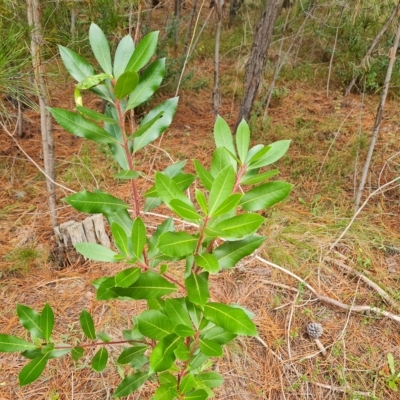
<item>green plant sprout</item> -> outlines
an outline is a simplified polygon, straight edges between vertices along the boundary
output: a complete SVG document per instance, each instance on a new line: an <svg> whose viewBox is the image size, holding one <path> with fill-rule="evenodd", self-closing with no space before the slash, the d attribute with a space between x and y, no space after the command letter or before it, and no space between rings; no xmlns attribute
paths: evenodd
<svg viewBox="0 0 400 400"><path fill-rule="evenodd" d="M395 365L394 358L392 353L388 353L387 358L388 364L390 371L391 375L386 377L386 381L390 389L397 392L398 391L398 387L397 385L400 380L400 371L396 371Z"/></svg>
<svg viewBox="0 0 400 400"><path fill-rule="evenodd" d="M152 109L141 121L134 132L126 132L126 118L131 110L149 100L161 84L165 70L165 59L151 61L157 46L158 32L151 32L140 41L136 48L130 35L124 37L117 46L113 62L105 35L97 25L92 24L89 33L90 45L102 71L96 74L94 67L72 50L60 45L60 53L67 70L78 83L75 90L76 112L52 107L51 114L63 128L75 135L107 145L121 169L113 178L129 181L132 197L129 204L103 191L82 191L63 199L80 212L104 215L111 228L116 251L95 243L80 243L75 246L77 251L91 260L121 264L121 270L114 276L102 277L94 282L97 300L146 300L148 309L133 317L134 326L121 332L121 337L115 339L96 329L91 314L85 309L80 313L79 324L88 342L70 345L55 343L52 337L55 318L51 305L47 302L40 313L25 305L16 305L19 322L30 332L31 342L9 334L0 334L0 352L19 352L30 361L19 372L19 385L26 385L38 379L51 359L69 354L77 362L89 347L98 349L90 363L94 371L104 371L109 360L108 345L121 344L122 350L115 362L118 370L128 365L135 370L114 389L113 397L127 397L149 380L159 382L152 400L200 400L213 397L213 389L224 383L221 375L210 369L215 357L223 356L223 346L240 335L257 337L257 330L250 312L239 306L210 300L209 276L234 267L244 257L248 256L262 244L265 238L256 233L266 218L256 213L287 198L292 186L282 181L267 181L279 171L264 169L286 154L290 141L282 140L267 146L259 144L250 149L250 132L246 121L241 121L235 139L227 123L219 116L215 122L214 135L216 146L209 170L194 159L195 175L183 172L185 162L178 162L155 174L155 183L141 198L137 186L142 174L134 170L136 153L161 136L171 123L178 104L178 98L169 99ZM154 230L146 226L142 218L144 213L162 204L166 205L176 217L190 223L190 231L177 230L172 217L167 219ZM104 114L84 107L83 94L87 89L108 102ZM181 261L185 266L184 272L173 270L169 264ZM194 195L195 203L184 193L189 189ZM196 189L189 188L196 179Z"/></svg>

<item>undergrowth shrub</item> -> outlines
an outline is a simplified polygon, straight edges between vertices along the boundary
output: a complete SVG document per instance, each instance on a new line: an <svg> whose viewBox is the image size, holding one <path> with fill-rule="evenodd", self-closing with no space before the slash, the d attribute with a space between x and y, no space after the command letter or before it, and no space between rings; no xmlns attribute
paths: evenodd
<svg viewBox="0 0 400 400"><path fill-rule="evenodd" d="M123 348L115 360L123 377L122 381L113 393L114 398L128 396L149 380L159 382L152 399L200 400L213 397L213 390L224 382L221 375L211 369L214 358L223 355L223 346L240 335L257 336L257 331L250 312L241 306L214 301L210 295L209 276L234 267L244 257L248 256L262 244L265 238L255 233L266 219L256 212L282 201L289 193L292 185L279 181L266 182L279 171L264 168L281 158L288 149L289 141L283 139L268 146L259 144L249 149L250 133L246 122L242 121L234 138L227 123L219 116L215 122L214 137L216 146L209 170L194 159L195 175L183 172L185 162L178 162L155 174L154 185L140 198L137 184L142 174L134 170L135 158L138 152L161 135L171 123L178 104L178 97L166 100L147 113L133 132L126 132L125 118L131 110L147 101L160 86L165 73L165 59L155 60L148 65L156 49L159 32L151 32L143 38L136 48L131 36L124 37L117 46L113 63L105 34L93 23L89 32L90 45L102 71L96 74L94 67L72 50L60 45L60 53L67 70L78 83L75 90L76 111L51 107L51 114L63 128L76 135L107 146L121 169L113 178L129 181L132 193L131 205L103 191L82 191L63 199L81 213L102 213L110 225L115 250L93 243L80 243L75 245L77 251L89 259L103 262L120 263L122 269L114 276L106 276L92 282L97 290L96 299L101 302L113 299L147 301L147 309L132 318L134 326L121 332L121 337L115 338L96 330L91 314L83 309L78 322L88 342L71 345L56 342L51 338L56 317L48 302L39 313L26 305L17 305L18 320L31 336L30 341L8 334L0 334L0 352L19 352L29 360L19 373L20 386L26 385L38 379L51 359L68 355L75 361L83 357L87 348L98 348L90 364L95 371L102 372L108 363L108 346L119 344ZM145 213L163 203L175 217L186 222L187 231L177 230L172 216L155 228L146 226L142 218ZM82 93L89 90L109 103L104 114L85 108ZM181 261L185 266L184 273L169 266ZM190 188L196 180L196 189Z"/></svg>

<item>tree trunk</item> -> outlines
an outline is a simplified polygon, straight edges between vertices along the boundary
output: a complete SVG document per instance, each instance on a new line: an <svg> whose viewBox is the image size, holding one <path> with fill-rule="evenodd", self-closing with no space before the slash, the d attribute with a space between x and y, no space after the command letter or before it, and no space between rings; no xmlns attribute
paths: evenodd
<svg viewBox="0 0 400 400"><path fill-rule="evenodd" d="M40 8L38 0L26 0L27 8L27 18L31 33L31 40L30 47L34 72L34 85L39 101L41 120L41 131L43 151L44 167L46 175L47 190L49 197L49 206L53 230L57 225L56 202L55 179L54 156L54 144L52 126L52 122L50 114L46 107L49 107L49 99L44 77L46 70L45 65L42 61L40 51L40 47L43 41L42 30L40 20Z"/></svg>
<svg viewBox="0 0 400 400"><path fill-rule="evenodd" d="M269 0L266 7L261 16L259 21L252 48L249 60L246 67L245 88L245 94L240 109L236 125L236 129L243 118L248 120L257 94L265 65L275 23L282 7L282 0Z"/></svg>
<svg viewBox="0 0 400 400"><path fill-rule="evenodd" d="M215 43L215 49L214 72L214 81L213 98L213 102L214 118L216 119L218 114L218 110L220 105L221 99L221 95L219 87L219 62L220 40L222 27L223 11L224 0L215 0L215 4L214 7L216 11L218 20L216 36Z"/></svg>
<svg viewBox="0 0 400 400"><path fill-rule="evenodd" d="M395 64L397 51L399 46L400 36L400 21L399 21L393 45L389 52L389 62L386 75L383 89L375 120L373 132L370 145L368 151L367 157L363 168L362 175L356 198L355 205L355 210L357 211L360 205L361 199L364 189L373 153L374 149L380 129L380 125L382 120L384 108L388 92L394 64Z"/></svg>

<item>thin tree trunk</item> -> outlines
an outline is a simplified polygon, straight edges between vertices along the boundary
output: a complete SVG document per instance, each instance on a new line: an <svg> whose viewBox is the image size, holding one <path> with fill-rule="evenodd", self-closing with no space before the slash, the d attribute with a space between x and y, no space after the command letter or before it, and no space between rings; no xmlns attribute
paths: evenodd
<svg viewBox="0 0 400 400"><path fill-rule="evenodd" d="M32 61L34 72L34 85L39 101L41 120L41 130L44 164L44 169L46 173L55 182L54 148L54 144L52 126L52 122L50 114L46 107L49 107L49 99L44 77L46 70L45 66L42 62L40 51L40 47L43 41L42 30L40 20L40 8L38 0L26 0L28 24L31 30L31 42L30 46L32 57ZM57 227L56 196L55 186L52 181L46 178L47 188L49 199L49 207L53 229Z"/></svg>
<svg viewBox="0 0 400 400"><path fill-rule="evenodd" d="M220 105L221 99L221 95L219 87L219 63L220 41L222 27L223 11L224 0L215 0L214 8L216 9L218 23L217 24L217 28L215 46L214 74L214 78L213 101L213 108L215 120L218 115L218 110Z"/></svg>
<svg viewBox="0 0 400 400"><path fill-rule="evenodd" d="M253 44L250 57L246 67L245 88L245 92L240 109L236 125L236 129L243 118L248 120L257 94L265 65L275 23L282 7L282 0L269 0L266 7L261 16L258 25Z"/></svg>
<svg viewBox="0 0 400 400"><path fill-rule="evenodd" d="M400 8L400 0L397 6L385 24L381 29L373 41L371 45L359 66L359 69L365 69L368 64L369 64L369 60L376 46L379 42L382 37L383 36L393 20L399 12ZM345 97L349 95L356 81L360 74L357 70L355 73L350 83L346 89L345 93Z"/></svg>
<svg viewBox="0 0 400 400"><path fill-rule="evenodd" d="M177 50L179 38L179 28L181 5L181 0L175 0L174 19L175 31L174 48L175 52L175 56L176 58L178 53Z"/></svg>
<svg viewBox="0 0 400 400"><path fill-rule="evenodd" d="M355 209L358 210L361 200L370 166L371 161L374 149L380 129L381 122L388 91L394 64L395 64L397 51L399 46L400 34L400 21L399 21L396 34L393 45L389 52L389 62L385 79L385 81L380 101L377 112L372 136L370 145L368 151L367 157L363 168L362 175L356 198L355 205Z"/></svg>
<svg viewBox="0 0 400 400"><path fill-rule="evenodd" d="M197 10L197 0L194 0L190 17L190 19L187 31L185 36L184 45L184 53L186 53L188 48L189 40L192 29L193 24L195 15Z"/></svg>

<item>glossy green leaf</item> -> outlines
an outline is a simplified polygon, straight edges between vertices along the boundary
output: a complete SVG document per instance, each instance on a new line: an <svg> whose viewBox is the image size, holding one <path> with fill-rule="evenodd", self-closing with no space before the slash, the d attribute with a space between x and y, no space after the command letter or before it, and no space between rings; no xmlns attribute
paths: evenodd
<svg viewBox="0 0 400 400"><path fill-rule="evenodd" d="M208 211L207 202L206 198L203 192L197 189L196 190L195 194L196 200L205 215L208 215Z"/></svg>
<svg viewBox="0 0 400 400"><path fill-rule="evenodd" d="M17 352L21 351L32 350L36 348L36 346L18 337L12 335L0 334L0 352Z"/></svg>
<svg viewBox="0 0 400 400"><path fill-rule="evenodd" d="M147 300L147 304L149 309L158 310L164 312L165 310L165 300L160 298L155 298L157 299L151 299Z"/></svg>
<svg viewBox="0 0 400 400"><path fill-rule="evenodd" d="M142 219L138 216L134 221L132 229L132 233L131 237L132 243L132 250L134 255L139 259L141 258L146 242L146 228L144 224Z"/></svg>
<svg viewBox="0 0 400 400"><path fill-rule="evenodd" d="M75 52L63 46L59 45L59 51L64 64L66 68L69 73L76 81L81 82L86 78L90 76L94 75L94 70L92 66L87 62L79 55Z"/></svg>
<svg viewBox="0 0 400 400"><path fill-rule="evenodd" d="M115 288L115 291L119 296L132 298L137 300L140 299L154 299L173 292L177 290L176 286L158 274L152 271L147 271L146 273L142 273L137 281L133 283L130 287L126 288Z"/></svg>
<svg viewBox="0 0 400 400"><path fill-rule="evenodd" d="M204 307L204 313L205 317L216 325L221 327L227 331L238 335L257 336L257 331L255 325L242 309L235 308L222 303L211 302L206 304Z"/></svg>
<svg viewBox="0 0 400 400"><path fill-rule="evenodd" d="M246 174L242 178L240 183L246 185L252 185L264 182L270 178L274 176L279 173L279 170L275 169L276 170L266 171L266 172L254 175Z"/></svg>
<svg viewBox="0 0 400 400"><path fill-rule="evenodd" d="M266 237L258 236L252 236L238 241L226 242L216 248L213 253L218 260L220 267L226 269L234 267L241 259L253 253L262 244Z"/></svg>
<svg viewBox="0 0 400 400"><path fill-rule="evenodd" d="M205 270L213 274L217 273L220 271L220 267L218 261L215 256L211 254L206 253L204 254L200 254L195 256L195 258L196 264Z"/></svg>
<svg viewBox="0 0 400 400"><path fill-rule="evenodd" d="M55 320L53 311L51 307L47 302L43 309L40 318L40 327L44 337L44 339L47 343L49 341L53 330Z"/></svg>
<svg viewBox="0 0 400 400"><path fill-rule="evenodd" d="M114 178L117 179L126 180L130 180L135 179L139 177L139 173L135 171L131 170L125 170L127 171L122 171L114 175Z"/></svg>
<svg viewBox="0 0 400 400"><path fill-rule="evenodd" d="M126 71L119 77L115 85L114 90L115 95L118 99L122 99L130 94L137 88L139 81L139 77L137 73L133 71Z"/></svg>
<svg viewBox="0 0 400 400"><path fill-rule="evenodd" d="M214 218L221 215L225 214L231 211L238 205L240 201L243 196L243 194L239 193L234 193L236 194L232 194L223 201L215 210L212 215Z"/></svg>
<svg viewBox="0 0 400 400"><path fill-rule="evenodd" d="M207 340L211 340L219 344L225 344L231 341L236 338L237 335L229 332L218 326L215 326L209 329L208 329L203 333L202 334L202 338L206 339Z"/></svg>
<svg viewBox="0 0 400 400"><path fill-rule="evenodd" d="M96 337L93 319L92 318L89 312L83 309L80 315L80 324L82 329L84 333L89 339L94 340Z"/></svg>
<svg viewBox="0 0 400 400"><path fill-rule="evenodd" d="M194 386L195 382L195 379L193 374L189 373L182 378L180 382L179 389L181 393L186 394L192 390Z"/></svg>
<svg viewBox="0 0 400 400"><path fill-rule="evenodd" d="M116 139L105 130L94 123L88 120L81 115L77 113L58 108L50 108L49 106L49 110L54 118L62 128L71 133L79 137L81 137L95 141L99 143L119 143Z"/></svg>
<svg viewBox="0 0 400 400"><path fill-rule="evenodd" d="M232 194L235 182L235 174L231 166L228 165L217 175L212 185L209 196L209 215L213 216L213 212Z"/></svg>
<svg viewBox="0 0 400 400"><path fill-rule="evenodd" d="M116 286L125 288L130 286L140 278L141 272L140 268L129 268L119 272L115 277L115 284Z"/></svg>
<svg viewBox="0 0 400 400"><path fill-rule="evenodd" d="M173 400L177 399L178 393L176 389L169 386L159 386L154 393L154 394L151 399L152 400Z"/></svg>
<svg viewBox="0 0 400 400"><path fill-rule="evenodd" d="M199 274L191 273L185 280L185 286L187 290L190 302L197 304L202 307L206 303L210 296L208 285L208 272L203 272Z"/></svg>
<svg viewBox="0 0 400 400"><path fill-rule="evenodd" d="M182 192L174 181L174 180L162 173L157 172L155 178L155 185L157 192L158 196L162 199L165 204L169 205L170 201L175 199L180 200L188 205L192 205L190 201Z"/></svg>
<svg viewBox="0 0 400 400"><path fill-rule="evenodd" d="M40 314L36 311L30 307L19 304L17 306L17 313L20 322L23 327L28 330L33 337L37 338L44 339L44 336L41 328L40 321Z"/></svg>
<svg viewBox="0 0 400 400"><path fill-rule="evenodd" d="M92 367L94 371L100 372L104 370L107 364L108 358L108 352L106 348L102 346L96 353L93 358L92 363Z"/></svg>
<svg viewBox="0 0 400 400"><path fill-rule="evenodd" d="M148 256L150 259L154 257L158 252L159 254L158 244L159 238L163 233L168 232L172 232L175 230L173 218L168 218L161 224L157 227L156 231L151 237L148 242Z"/></svg>
<svg viewBox="0 0 400 400"><path fill-rule="evenodd" d="M161 112L158 114L153 118L149 121L145 123L141 123L139 127L133 134L128 137L129 140L131 140L140 136L147 132L163 115L165 113Z"/></svg>
<svg viewBox="0 0 400 400"><path fill-rule="evenodd" d="M196 374L197 373L201 372L197 370L200 368L198 367L202 367L204 364L209 358L209 357L205 355L200 351L199 352L190 358L189 365L189 370Z"/></svg>
<svg viewBox="0 0 400 400"><path fill-rule="evenodd" d="M149 112L143 119L140 126L146 124L157 116L161 113L163 115L148 129L140 137L135 137L133 147L135 153L139 150L155 140L169 127L176 112L178 101L178 97L176 97L165 101L161 104Z"/></svg>
<svg viewBox="0 0 400 400"><path fill-rule="evenodd" d="M129 205L117 198L106 193L100 192L95 192L93 193L85 190L69 196L63 199L65 201L73 207L79 211L91 214L96 214L100 213L107 214L120 211L129 209Z"/></svg>
<svg viewBox="0 0 400 400"><path fill-rule="evenodd" d="M126 35L118 44L117 48L115 52L114 61L113 71L115 79L118 79L125 70L128 63L135 49L134 42L131 35Z"/></svg>
<svg viewBox="0 0 400 400"><path fill-rule="evenodd" d="M114 222L112 222L111 226L111 230L114 241L115 244L118 249L123 255L128 256L130 255L130 253L128 245L128 237L124 229L118 223Z"/></svg>
<svg viewBox="0 0 400 400"><path fill-rule="evenodd" d="M80 105L76 105L75 107L77 111L78 111L93 120L97 122L106 122L109 124L118 124L118 121L101 113L82 106Z"/></svg>
<svg viewBox="0 0 400 400"><path fill-rule="evenodd" d="M150 356L150 367L153 372L159 372L167 370L172 366L176 358L174 351L183 341L183 339L175 334L173 333L169 335L162 338L159 342L154 348Z"/></svg>
<svg viewBox="0 0 400 400"><path fill-rule="evenodd" d="M98 85L106 80L110 78L110 75L104 73L100 73L86 78L82 81L77 84L76 87L76 93L80 90L87 90L92 88Z"/></svg>
<svg viewBox="0 0 400 400"><path fill-rule="evenodd" d="M216 372L212 371L208 372L205 372L201 373L195 377L195 379L196 383L200 383L212 389L222 385L224 381L224 380L220 374Z"/></svg>
<svg viewBox="0 0 400 400"><path fill-rule="evenodd" d="M222 346L219 344L210 340L202 339L200 339L199 343L199 347L202 352L206 355L212 357L217 357L222 356L223 353Z"/></svg>
<svg viewBox="0 0 400 400"><path fill-rule="evenodd" d="M185 220L190 221L197 221L203 218L197 213L197 212L193 205L182 201L177 199L174 199L170 201L169 206L178 216Z"/></svg>
<svg viewBox="0 0 400 400"><path fill-rule="evenodd" d="M117 295L114 290L115 286L115 279L116 278L112 277L110 278L106 278L99 286L97 290L96 296L96 300L107 300L112 299L117 297Z"/></svg>
<svg viewBox="0 0 400 400"><path fill-rule="evenodd" d="M138 346L131 347L124 349L120 355L117 360L117 363L122 364L126 364L130 363L135 360L138 356L142 355L147 349L147 346L142 345L138 345Z"/></svg>
<svg viewBox="0 0 400 400"><path fill-rule="evenodd" d="M131 235L132 228L133 222L127 209L118 209L120 210L112 211L105 211L104 214L110 226L115 222L116 223L123 228L127 236Z"/></svg>
<svg viewBox="0 0 400 400"><path fill-rule="evenodd" d="M270 207L275 204L285 199L289 194L293 186L289 183L278 181L274 181L259 186L252 189L245 194L242 199L240 203L241 207L247 211L256 211L264 209Z"/></svg>
<svg viewBox="0 0 400 400"><path fill-rule="evenodd" d="M210 172L207 171L198 160L193 160L196 172L205 188L210 191L214 179Z"/></svg>
<svg viewBox="0 0 400 400"><path fill-rule="evenodd" d="M115 101L115 97L113 93L114 92L111 92L108 86L104 84L100 84L92 88L89 90L96 94L101 98L107 101L108 103L113 104Z"/></svg>
<svg viewBox="0 0 400 400"><path fill-rule="evenodd" d="M174 323L166 316L161 312L157 310L148 310L141 313L137 318L139 331L144 335L152 339L159 340L168 335L172 333L174 328Z"/></svg>
<svg viewBox="0 0 400 400"><path fill-rule="evenodd" d="M129 60L127 65L124 71L134 71L138 72L142 68L148 63L155 52L158 40L158 36L159 32L151 32L144 37L139 43L136 48L133 54Z"/></svg>
<svg viewBox="0 0 400 400"><path fill-rule="evenodd" d="M116 389L114 395L113 393L113 397L122 397L127 396L132 393L141 386L142 386L144 382L148 379L148 375L149 376L147 372L136 372L136 373L125 378L121 383Z"/></svg>
<svg viewBox="0 0 400 400"><path fill-rule="evenodd" d="M104 332L97 332L96 334L96 338L100 340L105 343L107 343L111 341L112 340L111 336Z"/></svg>
<svg viewBox="0 0 400 400"><path fill-rule="evenodd" d="M190 356L190 351L187 346L183 343L181 343L174 351L175 356L180 360L182 361L186 361L189 360Z"/></svg>
<svg viewBox="0 0 400 400"><path fill-rule="evenodd" d="M23 367L18 376L19 384L21 387L28 384L33 382L39 378L43 371L46 366L48 359L48 354L42 354L31 361Z"/></svg>
<svg viewBox="0 0 400 400"><path fill-rule="evenodd" d="M159 381L162 386L171 387L176 387L177 383L177 379L175 376L168 372L165 372L158 375L158 377Z"/></svg>
<svg viewBox="0 0 400 400"><path fill-rule="evenodd" d="M255 233L259 227L263 224L265 218L257 214L241 214L224 220L215 226L215 230L221 231L221 237L225 239L239 239L245 236Z"/></svg>
<svg viewBox="0 0 400 400"><path fill-rule="evenodd" d="M166 232L161 235L159 239L159 247L162 252L167 256L180 258L192 253L193 253L196 248L198 240L197 238L185 232Z"/></svg>
<svg viewBox="0 0 400 400"><path fill-rule="evenodd" d="M191 328L185 325L176 325L174 329L174 333L181 337L186 337L193 336L195 333L195 331Z"/></svg>
<svg viewBox="0 0 400 400"><path fill-rule="evenodd" d="M92 23L89 30L89 41L93 52L97 60L105 73L112 75L112 65L109 45L106 37L102 30L96 24Z"/></svg>
<svg viewBox="0 0 400 400"><path fill-rule="evenodd" d="M165 299L165 307L167 314L171 321L175 325L181 325L179 324L185 325L190 328L192 328L192 324L187 310L185 305L186 304L175 299Z"/></svg>
<svg viewBox="0 0 400 400"><path fill-rule="evenodd" d="M205 400L208 398L208 394L205 390L201 389L197 390L196 390L190 393L183 398L183 400Z"/></svg>
<svg viewBox="0 0 400 400"><path fill-rule="evenodd" d="M216 177L223 169L230 165L231 165L231 158L227 150L223 147L222 148L218 148L213 152L210 170L212 177Z"/></svg>
<svg viewBox="0 0 400 400"><path fill-rule="evenodd" d="M127 110L133 109L148 100L156 91L159 87L164 77L165 71L165 59L155 60L149 67L148 66L141 77L139 82L137 86L134 91L130 94L126 109Z"/></svg>
<svg viewBox="0 0 400 400"><path fill-rule="evenodd" d="M83 357L84 353L84 349L81 347L74 347L72 350L71 355L72 359L76 362L77 361L82 357Z"/></svg>
<svg viewBox="0 0 400 400"><path fill-rule="evenodd" d="M106 262L116 262L114 257L118 254L106 247L102 245L95 243L83 242L74 244L75 249L82 255L87 258L91 260Z"/></svg>
<svg viewBox="0 0 400 400"><path fill-rule="evenodd" d="M247 123L243 118L242 120L238 126L236 134L236 143L238 154L239 157L242 163L245 163L246 157L248 153L250 142L250 132L249 127Z"/></svg>
<svg viewBox="0 0 400 400"><path fill-rule="evenodd" d="M258 168L266 166L271 164L275 162L281 158L287 151L290 145L291 140L281 140L271 144L263 149L258 153L250 159L248 163L250 168ZM269 149L264 153L264 149ZM260 158L260 152L261 152L262 156Z"/></svg>
<svg viewBox="0 0 400 400"><path fill-rule="evenodd" d="M192 302L191 303L187 297L186 300L186 306L191 319L193 324L196 328L196 329L199 327L202 315L202 313L200 309L194 304Z"/></svg>
<svg viewBox="0 0 400 400"><path fill-rule="evenodd" d="M217 148L224 147L230 152L234 155L236 155L236 151L233 140L233 137L229 126L224 119L218 116L215 122L214 127L214 137ZM236 161L232 159L231 160L232 167L236 169Z"/></svg>
<svg viewBox="0 0 400 400"><path fill-rule="evenodd" d="M54 346L65 346L65 348L60 348L58 349L56 348L48 353L47 354L49 359L51 359L58 358L70 353L72 350L72 348L67 345L61 344L57 344Z"/></svg>

